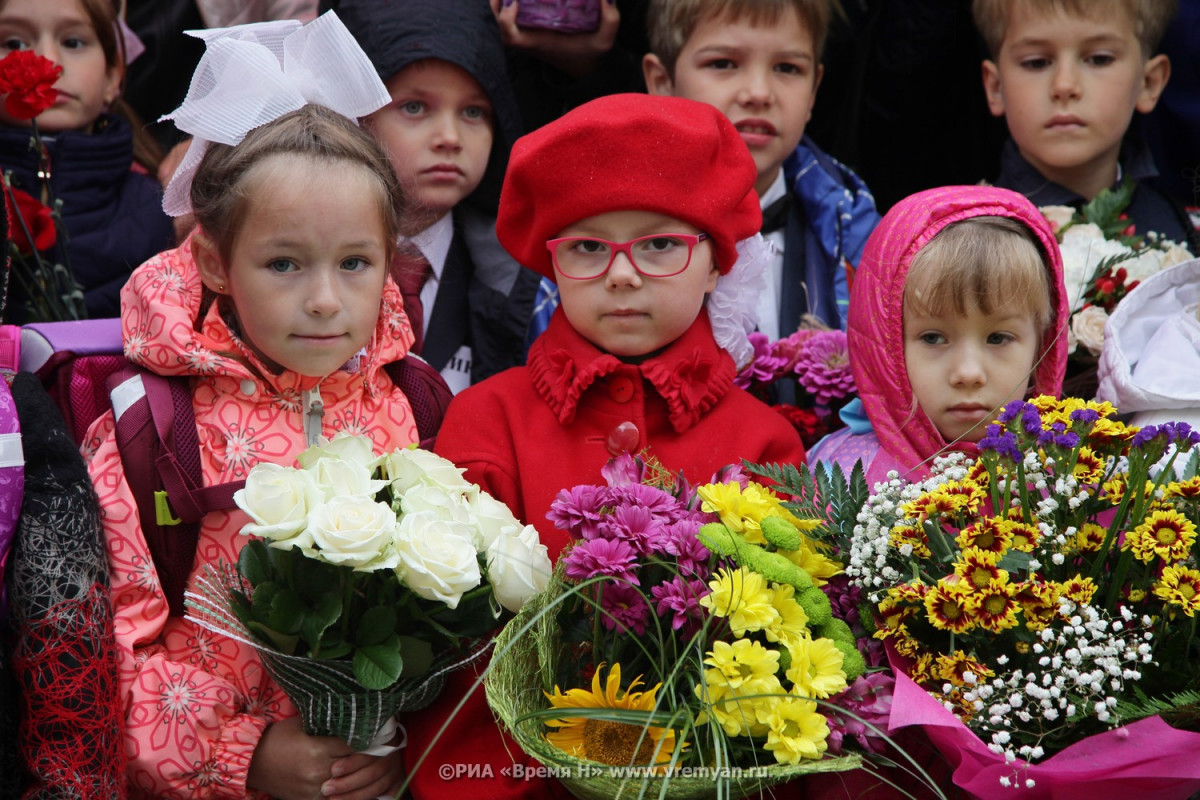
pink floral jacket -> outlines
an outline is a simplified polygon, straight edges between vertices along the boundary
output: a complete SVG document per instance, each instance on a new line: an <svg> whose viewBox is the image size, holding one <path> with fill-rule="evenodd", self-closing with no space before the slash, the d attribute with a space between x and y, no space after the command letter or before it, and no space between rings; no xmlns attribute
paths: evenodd
<svg viewBox="0 0 1200 800"><path fill-rule="evenodd" d="M84 450L93 452L89 467L100 501L111 574L122 695L125 706L129 788L132 798L240 798L253 795L245 786L250 760L267 723L296 714L296 710L265 672L253 649L198 627L185 618L171 617L139 526L137 508L123 474L110 412L92 424ZM198 324L202 285L187 242L144 263L132 274L122 293L122 325L126 356L158 374L190 376L205 485L245 478L250 468L263 460L288 465L306 445L306 424L318 425L326 438L342 431L370 436L380 451L417 441L410 405L381 367L404 356L413 340L398 288L388 280L375 333L365 351L343 369L321 380L286 371L274 376L234 334L213 303ZM243 540L238 532L248 518L238 510L210 513L203 521L191 581L205 565L218 561L235 563ZM302 412L318 398L324 406L323 418Z"/></svg>

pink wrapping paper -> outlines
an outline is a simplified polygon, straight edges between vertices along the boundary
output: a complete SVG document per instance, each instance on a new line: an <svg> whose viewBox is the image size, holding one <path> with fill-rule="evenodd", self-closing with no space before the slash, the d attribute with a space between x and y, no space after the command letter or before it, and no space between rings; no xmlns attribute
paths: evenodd
<svg viewBox="0 0 1200 800"><path fill-rule="evenodd" d="M990 751L984 741L903 672L897 670L889 731L919 724L954 768L953 783L982 800L1184 800L1200 790L1200 733L1176 730L1157 717L1148 718L1114 730L1091 736L1024 770L1015 770L1022 762L1006 764L1003 757ZM1001 776L1015 776L1012 788L1000 784ZM1028 777L1036 782L1031 789L1023 785Z"/></svg>

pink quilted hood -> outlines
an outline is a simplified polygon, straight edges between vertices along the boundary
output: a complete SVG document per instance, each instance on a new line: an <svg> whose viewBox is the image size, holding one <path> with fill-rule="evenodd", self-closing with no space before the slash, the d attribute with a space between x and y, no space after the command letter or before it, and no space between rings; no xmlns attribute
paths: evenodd
<svg viewBox="0 0 1200 800"><path fill-rule="evenodd" d="M890 209L870 236L852 285L848 322L849 355L859 395L882 448L867 477L869 481L882 480L889 469L896 469L907 479L918 479L928 473L930 456L947 449L947 442L920 408L912 414L913 394L904 360L903 317L904 284L913 256L948 224L979 216L1004 216L1026 224L1042 244L1054 294L1052 305L1056 319L1044 335L1041 359L1035 370L1034 391L1039 394L1059 395L1067 359L1067 337L1059 334L1068 314L1061 255L1048 221L1025 197L1012 191L986 186L947 186L920 192L902 200ZM973 453L974 444L957 443L954 448Z"/></svg>

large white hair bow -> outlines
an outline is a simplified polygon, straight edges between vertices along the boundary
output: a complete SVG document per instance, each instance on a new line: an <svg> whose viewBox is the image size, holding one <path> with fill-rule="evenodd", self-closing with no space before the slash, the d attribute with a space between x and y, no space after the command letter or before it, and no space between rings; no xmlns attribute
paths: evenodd
<svg viewBox="0 0 1200 800"><path fill-rule="evenodd" d="M191 212L190 189L194 174L210 142L237 145L250 131L310 103L325 106L355 121L389 103L390 96L364 51L332 10L304 25L292 19L186 32L205 41L207 49L197 66L184 102L173 112L160 119L173 120L179 129L195 137L164 193L163 208L172 217Z"/></svg>
<svg viewBox="0 0 1200 800"><path fill-rule="evenodd" d="M774 253L774 246L759 234L749 237L736 243L738 259L728 273L720 277L714 290L709 295L706 303L714 337L718 344L730 354L739 370L752 361L755 350L747 335L756 329L757 323L756 315L758 299L767 288L767 270Z"/></svg>

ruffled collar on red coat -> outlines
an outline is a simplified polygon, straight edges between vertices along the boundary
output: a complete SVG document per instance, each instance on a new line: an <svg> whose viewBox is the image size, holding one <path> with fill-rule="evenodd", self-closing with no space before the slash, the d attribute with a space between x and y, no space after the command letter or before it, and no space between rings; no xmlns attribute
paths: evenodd
<svg viewBox="0 0 1200 800"><path fill-rule="evenodd" d="M707 314L702 311L695 322L684 334L661 353L635 366L667 403L670 422L676 432L682 433L690 428L732 388L736 369L731 357L715 343ZM574 419L580 398L593 383L625 366L617 357L601 351L574 330L560 309L554 314L546 331L531 347L527 362L535 388L550 407L561 424L570 424Z"/></svg>

